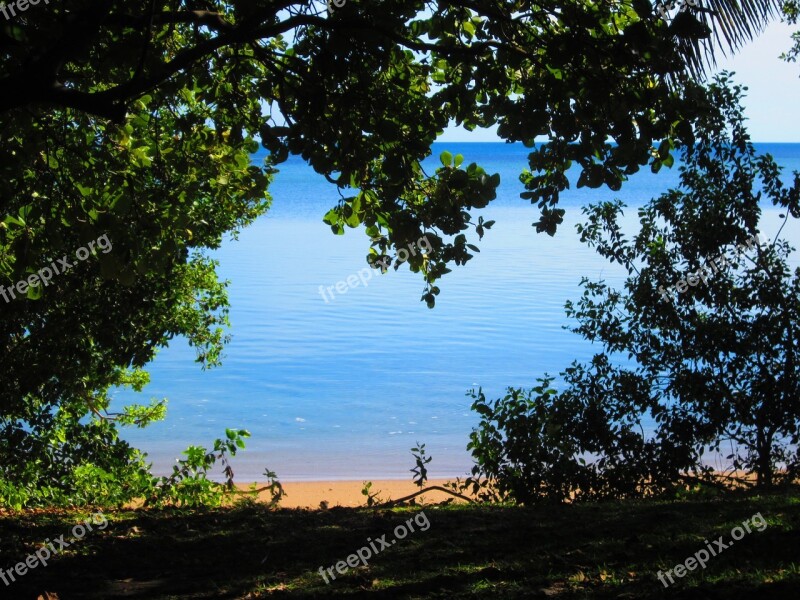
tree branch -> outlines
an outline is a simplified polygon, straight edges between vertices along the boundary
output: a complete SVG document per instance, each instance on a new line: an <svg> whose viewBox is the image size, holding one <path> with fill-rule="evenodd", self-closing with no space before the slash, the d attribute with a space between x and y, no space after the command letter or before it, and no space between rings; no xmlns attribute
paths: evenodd
<svg viewBox="0 0 800 600"><path fill-rule="evenodd" d="M233 24L225 19L221 13L205 10L194 10L192 11L164 11L153 15L152 23L156 25L171 24L194 24L204 26L215 31L229 31L236 28ZM110 15L107 20L108 24L122 27L137 28L146 27L150 21L149 16L138 16L127 14Z"/></svg>
<svg viewBox="0 0 800 600"><path fill-rule="evenodd" d="M125 103L156 88L178 73L186 70L220 48L276 36L302 27L313 26L335 30L359 30L375 32L408 49L472 58L498 44L490 43L448 47L411 39L369 21L342 21L301 14L290 17L279 23L266 25L261 22L269 15L260 14L257 18L237 26L225 21L219 13L206 11L165 12L153 16L157 23L198 23L223 32L213 38L205 40L180 52L171 60L153 69L149 76L141 77L139 71L131 80L100 92L84 92L58 81L58 71L78 50L88 45L96 36L100 27L108 22L126 26L145 25L150 16L110 15L94 10L92 17L81 21L41 57L29 63L24 72L0 79L0 89L9 91L0 94L0 113L34 103L47 103L66 108L71 108L118 122L123 121L126 113ZM108 2L105 8L110 9Z"/></svg>
<svg viewBox="0 0 800 600"><path fill-rule="evenodd" d="M469 503L474 503L474 500L468 497L443 487L439 486L431 486L404 497L395 500L391 500L376 506L375 508L388 508L400 503L405 502L430 491L439 491L444 492L450 495L466 501Z"/></svg>

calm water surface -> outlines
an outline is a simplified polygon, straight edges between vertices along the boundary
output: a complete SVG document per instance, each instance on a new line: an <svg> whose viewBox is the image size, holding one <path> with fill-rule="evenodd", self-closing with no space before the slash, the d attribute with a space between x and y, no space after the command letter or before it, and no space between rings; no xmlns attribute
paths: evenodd
<svg viewBox="0 0 800 600"><path fill-rule="evenodd" d="M527 165L525 148L517 144L436 144L434 156L446 149L501 175L500 197L481 213L498 222L480 244L481 254L443 278L436 308L430 311L420 299L424 286L419 276L403 270L380 276L325 303L318 286L331 286L364 268L368 241L361 230L349 230L345 236L334 236L320 218L338 199L337 191L298 159L284 164L271 189L273 209L234 241L227 241L215 255L221 263L220 277L230 280L232 337L222 367L202 372L186 342L176 341L151 364L152 382L141 395L126 391L116 393L121 402L142 402L152 397L169 399L167 420L142 430L126 431L124 437L149 453L157 473L166 473L188 444L209 444L228 427L245 428L252 433L247 450L234 459L238 480L258 480L267 466L285 480L407 478L413 464L409 450L418 441L425 442L432 459L430 477L452 477L465 474L472 464L465 447L476 420L465 392L480 384L491 398L502 394L506 386L529 386L546 372L556 374L575 360L586 360L598 349L565 329L564 301L578 297L581 276L619 283L622 273L580 244L574 227L583 204L619 197L629 206L625 217L635 226L635 208L677 183L677 169L638 174L619 191L574 189L565 195L566 223L553 238L535 232L538 209L520 198L519 171ZM800 169L800 144L761 144L758 150L770 152L787 169ZM777 210L765 208L765 234L777 232ZM800 229L786 227L783 235L800 247ZM439 161L434 157L427 172L432 173Z"/></svg>

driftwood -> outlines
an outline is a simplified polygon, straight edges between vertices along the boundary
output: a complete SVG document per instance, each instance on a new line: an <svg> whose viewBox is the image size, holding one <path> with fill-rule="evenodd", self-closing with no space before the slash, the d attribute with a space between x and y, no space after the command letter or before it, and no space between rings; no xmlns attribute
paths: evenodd
<svg viewBox="0 0 800 600"><path fill-rule="evenodd" d="M375 508L388 508L400 503L405 502L430 491L440 491L468 502L469 503L474 503L474 500L468 497L443 487L439 486L430 486L407 496L394 500L388 501L374 507Z"/></svg>

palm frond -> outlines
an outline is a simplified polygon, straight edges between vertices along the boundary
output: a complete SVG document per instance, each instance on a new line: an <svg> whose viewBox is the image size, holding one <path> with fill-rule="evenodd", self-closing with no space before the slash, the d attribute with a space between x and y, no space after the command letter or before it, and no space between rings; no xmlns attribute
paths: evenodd
<svg viewBox="0 0 800 600"><path fill-rule="evenodd" d="M705 78L708 69L717 66L717 52L721 52L723 56L734 53L762 32L768 24L780 17L783 0L698 0L696 7L688 6L681 12L674 12L670 22L670 30L676 38L678 47L686 59L688 69L694 76Z"/></svg>

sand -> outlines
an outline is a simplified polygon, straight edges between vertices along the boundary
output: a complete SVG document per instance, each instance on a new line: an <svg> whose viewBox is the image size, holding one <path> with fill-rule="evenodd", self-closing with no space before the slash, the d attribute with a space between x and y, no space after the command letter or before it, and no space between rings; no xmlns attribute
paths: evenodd
<svg viewBox="0 0 800 600"><path fill-rule="evenodd" d="M327 502L328 509L336 506L349 507L366 506L366 497L361 492L364 485L363 480L353 481L288 482L282 484L287 494L280 503L281 508L308 508L319 509L321 502ZM371 494L378 493L380 501L400 498L418 491L418 487L410 480L374 480L370 490ZM430 503L440 502L453 497L441 491L432 491L424 494L422 498L425 502ZM447 480L428 480L425 487L438 485L442 486ZM268 501L270 497L268 492L262 492L258 499ZM457 503L462 501L454 498Z"/></svg>

